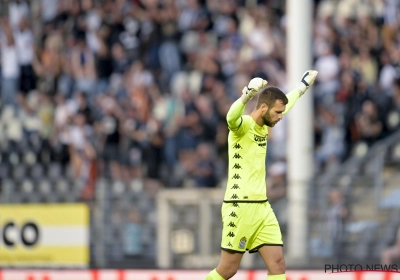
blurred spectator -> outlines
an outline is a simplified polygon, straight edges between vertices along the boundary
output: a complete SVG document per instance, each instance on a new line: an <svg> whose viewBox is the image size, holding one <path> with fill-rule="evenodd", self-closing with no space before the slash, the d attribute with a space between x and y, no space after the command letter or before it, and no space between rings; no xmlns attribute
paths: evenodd
<svg viewBox="0 0 400 280"><path fill-rule="evenodd" d="M215 160L213 156L213 153L210 146L204 143L200 143L197 148L195 157L196 159L195 164L191 173L194 177L196 187L215 187L217 182L216 181L216 175L215 173L216 169L215 164Z"/></svg>
<svg viewBox="0 0 400 280"><path fill-rule="evenodd" d="M346 221L349 216L349 212L345 204L342 192L337 189L332 189L329 193L329 200L331 204L327 212L326 221L327 228L329 237L330 237L334 261L338 262L343 259L345 252L346 244L343 242L346 240L345 235L345 231Z"/></svg>
<svg viewBox="0 0 400 280"><path fill-rule="evenodd" d="M16 28L20 23L22 18L26 18L29 16L30 12L28 1L22 0L12 0L10 1L9 2L9 11L8 9L9 17L9 22L12 28Z"/></svg>
<svg viewBox="0 0 400 280"><path fill-rule="evenodd" d="M123 248L125 255L130 256L139 256L143 254L143 247L142 236L143 232L142 225L142 218L140 212L136 209L132 209L128 211L127 219L124 225L123 244Z"/></svg>
<svg viewBox="0 0 400 280"><path fill-rule="evenodd" d="M386 126L390 132L392 132L399 128L400 122L400 73L399 71L399 75L393 82L394 87L393 88L393 93L389 101L388 109L387 111Z"/></svg>
<svg viewBox="0 0 400 280"><path fill-rule="evenodd" d="M19 59L19 66L20 70L19 83L19 91L21 95L23 103L25 100L25 96L32 90L36 89L36 75L33 68L34 55L34 37L32 32L30 29L29 24L26 18L22 16L18 25L14 32L14 37L17 50L17 54Z"/></svg>
<svg viewBox="0 0 400 280"><path fill-rule="evenodd" d="M391 90L394 79L396 76L396 71L395 66L397 65L393 65L387 52L383 51L380 58L382 67L379 78L379 84L382 89L385 90L388 95L392 94L391 93L390 90Z"/></svg>
<svg viewBox="0 0 400 280"><path fill-rule="evenodd" d="M12 106L16 106L17 102L18 84L19 75L20 75L18 51L13 33L12 27L9 24L7 18L3 18L2 23L1 44L1 78L2 102L3 106L11 105Z"/></svg>
<svg viewBox="0 0 400 280"><path fill-rule="evenodd" d="M90 102L94 102L96 91L96 81L95 58L93 53L89 49L85 40L84 35L80 35L77 39L76 46L71 53L71 58L72 74L75 80L75 90L84 92L88 94Z"/></svg>
<svg viewBox="0 0 400 280"><path fill-rule="evenodd" d="M287 185L286 175L287 169L286 163L282 161L276 161L268 167L268 172L267 193L268 199L272 202L276 201L282 198L286 197Z"/></svg>
<svg viewBox="0 0 400 280"><path fill-rule="evenodd" d="M73 116L72 123L68 129L70 149L70 157L73 171L75 176L74 177L86 182L89 175L88 171L90 163L90 159L94 157L95 155L94 149L90 141L93 131L92 127L88 124L86 118L84 114L79 112Z"/></svg>
<svg viewBox="0 0 400 280"><path fill-rule="evenodd" d="M2 62L2 103L12 105L45 127L40 129L43 140L50 139L46 149L50 149L53 156L67 163L70 138L69 123L76 113L85 115L85 126L92 127L91 143L96 150L100 173L127 183L137 179L155 178L170 186L181 186L180 182L189 182L196 179L186 166L200 143L207 142L216 152L217 173L215 185L224 177L227 132L225 116L231 102L237 98L243 86L251 77L258 76L268 79L270 84L286 88L285 66L286 60L285 33L287 19L279 2L252 5L239 1L177 1L167 0L144 1L108 1L89 0L80 2L75 0L29 2L31 1L7 1L8 18L3 18L1 37ZM316 103L316 168L347 158L356 141L364 140L371 144L393 132L399 123L396 119L397 73L400 60L400 37L397 31L399 6L396 1L362 3L358 1L321 1L317 3L314 30L313 52L316 69L320 72L314 94ZM282 124L270 133L269 164L286 159L285 138L287 127ZM17 107L16 96L19 88L28 98ZM33 99L38 101L37 108L28 108ZM51 105L55 111L53 121L50 112ZM58 96L53 100L47 96Z"/></svg>
<svg viewBox="0 0 400 280"><path fill-rule="evenodd" d="M317 100L318 104L323 104L327 106L331 105L334 101L333 93L337 90L338 85L339 65L339 61L337 56L333 52L332 47L329 42L323 42L321 54L317 59L314 67L319 73L317 77L317 81L319 84L316 90L318 99Z"/></svg>
<svg viewBox="0 0 400 280"><path fill-rule="evenodd" d="M105 96L100 99L100 103L99 103L102 115L98 120L95 125L99 134L100 138L100 149L102 152L102 168L101 173L106 174L110 174L110 177L115 180L120 180L121 178L119 159L119 147L121 135L121 118L122 120L121 110L116 102L111 96Z"/></svg>
<svg viewBox="0 0 400 280"><path fill-rule="evenodd" d="M37 54L34 60L33 64L36 74L38 78L37 85L39 91L45 92L49 94L54 95L57 89L58 78L60 77L63 65L62 57L60 53L62 46L62 38L57 34L52 34L47 37L44 42L44 47L42 51Z"/></svg>
<svg viewBox="0 0 400 280"><path fill-rule="evenodd" d="M338 164L341 160L345 150L344 143L344 132L339 122L339 118L336 116L334 111L323 107L318 107L319 113L317 114L321 117L317 121L317 131L320 131L321 135L321 141L316 150L317 167L320 166L323 168L328 167L333 164Z"/></svg>
<svg viewBox="0 0 400 280"><path fill-rule="evenodd" d="M368 143L369 144L373 143L380 138L383 128L383 122L379 119L377 106L370 100L365 100L362 105L362 111L356 115L356 121L357 131L359 134L359 139Z"/></svg>
<svg viewBox="0 0 400 280"><path fill-rule="evenodd" d="M72 170L70 178L79 184L81 200L94 198L94 188L97 177L110 178L136 190L145 182L174 188L192 185L200 187L215 187L225 180L227 156L227 130L225 117L231 103L238 98L244 85L253 77L259 76L268 80L270 85L289 90L286 79L286 31L288 19L284 12L284 1L191 0L187 1L161 0L84 0L41 0L35 1L10 0L1 2L1 13L8 13L1 21L0 45L1 49L1 116L5 130L0 145L1 153L20 152L32 149L41 164L48 165L49 158L62 164L65 177ZM400 4L397 0L375 1L317 1L314 21L312 54L315 68L320 72L314 89L315 113L315 170L325 170L350 156L352 147L360 140L372 144L398 130L400 123L400 16ZM282 201L286 192L286 142L287 126L283 123L269 131L268 170L272 181L268 185L269 198ZM332 207L329 216L329 228L337 249L341 246L346 209L341 194L331 194ZM140 224L133 213L130 224ZM17 102L18 91L26 97ZM246 111L252 110L254 104L248 104ZM150 245L153 237L147 236Z"/></svg>
<svg viewBox="0 0 400 280"><path fill-rule="evenodd" d="M400 225L397 230L397 231L394 244L390 247L386 248L381 254L381 264L386 265L390 265L399 260L400 258Z"/></svg>

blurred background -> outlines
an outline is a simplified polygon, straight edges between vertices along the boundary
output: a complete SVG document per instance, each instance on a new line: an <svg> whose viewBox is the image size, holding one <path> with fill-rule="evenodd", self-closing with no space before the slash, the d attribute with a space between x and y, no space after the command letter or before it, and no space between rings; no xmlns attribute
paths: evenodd
<svg viewBox="0 0 400 280"><path fill-rule="evenodd" d="M0 228L4 237L1 242L0 263L1 267L53 267L210 269L218 265L222 225L220 211L227 174L227 128L225 117L229 107L252 77L262 77L285 92L289 92L286 74L287 53L286 48L287 21L285 1L269 0L1 0L0 5L1 21L0 42L1 58L0 165ZM312 89L314 154L313 179L308 188L308 252L306 269L323 269L325 263L400 263L400 2L396 0L314 0L312 28L312 67L320 72ZM268 196L278 218L285 243L288 227L287 200L287 118L270 130L266 163ZM53 248L68 248L72 243L80 249L68 260L57 260ZM263 269L264 265L259 255L243 260L242 268ZM65 206L87 208L74 216ZM56 223L60 236L53 232ZM247 106L247 114L253 107L253 103ZM13 258L20 253L27 258Z"/></svg>

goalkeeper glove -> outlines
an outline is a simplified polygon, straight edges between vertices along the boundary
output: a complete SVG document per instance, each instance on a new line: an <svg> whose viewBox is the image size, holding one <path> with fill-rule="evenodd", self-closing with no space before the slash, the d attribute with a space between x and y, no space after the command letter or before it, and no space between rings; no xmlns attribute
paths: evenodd
<svg viewBox="0 0 400 280"><path fill-rule="evenodd" d="M307 90L314 82L317 76L318 72L314 70L309 70L304 73L301 81L298 85L298 89L300 92L300 96L304 94Z"/></svg>
<svg viewBox="0 0 400 280"><path fill-rule="evenodd" d="M243 103L243 104L247 104L256 94L268 84L268 82L262 78L256 77L251 80L248 85L243 88L242 93L241 99Z"/></svg>

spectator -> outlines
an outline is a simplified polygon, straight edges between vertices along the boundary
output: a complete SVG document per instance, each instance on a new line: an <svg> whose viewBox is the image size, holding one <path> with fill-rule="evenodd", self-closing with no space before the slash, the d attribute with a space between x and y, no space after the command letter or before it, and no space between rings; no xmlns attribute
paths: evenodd
<svg viewBox="0 0 400 280"><path fill-rule="evenodd" d="M0 143L1 155L9 153L6 144L11 143L13 152L32 148L39 155L44 151L64 165L71 164L73 176L81 186L80 199L94 198L94 183L97 175L119 181L123 185L139 191L143 182L170 187L184 187L191 184L200 187L215 187L226 177L227 139L226 112L249 79L257 76L267 79L271 86L286 87L286 31L288 18L284 13L284 1L152 0L127 1L123 0L87 0L37 1L9 0L0 2L2 12L10 14L2 20L0 39L1 53L1 100L4 107L13 106L12 121L5 120L6 132ZM316 18L313 25L313 59L319 74L314 96L316 145L315 154L316 171L349 157L351 148L360 140L371 144L399 129L399 97L398 68L400 64L399 1L316 1ZM285 202L285 181L286 143L282 140L288 131L284 122L270 132L268 155L272 160L267 172L272 172L269 198ZM334 203L330 216L330 229L335 242L344 242L335 226L343 226L340 203ZM19 90L28 97L18 106L16 97ZM2 107L2 115L11 111ZM145 236L152 245L153 236Z"/></svg>
<svg viewBox="0 0 400 280"><path fill-rule="evenodd" d="M381 254L381 264L386 265L390 265L394 263L395 261L400 259L400 225L397 230L397 232L394 244L391 246L385 249Z"/></svg>
<svg viewBox="0 0 400 280"><path fill-rule="evenodd" d="M274 202L278 200L286 197L287 185L286 175L287 169L286 163L282 161L277 161L270 165L268 169L269 178L269 182L267 182L267 187L268 199L272 202Z"/></svg>
<svg viewBox="0 0 400 280"><path fill-rule="evenodd" d="M344 144L344 132L340 125L337 117L334 111L326 108L320 107L319 110L320 110L319 114L321 118L317 121L320 123L316 124L321 131L321 142L319 146L316 150L316 158L318 165L316 166L321 166L323 168L327 167L327 168L335 166L341 161L344 154L345 149Z"/></svg>
<svg viewBox="0 0 400 280"><path fill-rule="evenodd" d="M333 256L335 263L342 260L345 253L346 244L343 242L346 240L345 235L345 231L346 221L349 216L349 212L345 204L342 192L337 189L332 189L329 193L330 208L328 210L326 218L327 228L329 237L330 237L333 254Z"/></svg>
<svg viewBox="0 0 400 280"><path fill-rule="evenodd" d="M2 102L3 106L17 106L18 80L20 73L18 58L18 52L12 28L9 24L7 18L2 18L2 31L0 39L1 45L1 75L2 79L1 82L1 86Z"/></svg>
<svg viewBox="0 0 400 280"><path fill-rule="evenodd" d="M323 44L321 56L317 57L314 68L320 73L317 78L317 82L319 82L319 86L316 90L318 96L317 102L326 106L332 105L334 101L334 93L337 89L338 85L339 65L339 61L337 57L333 52L332 45L328 42L324 42Z"/></svg>
<svg viewBox="0 0 400 280"><path fill-rule="evenodd" d="M359 139L366 142L370 145L380 138L383 129L383 125L382 120L379 119L377 106L370 100L365 100L362 105L362 111L356 115L356 120L355 118L357 130L359 134Z"/></svg>
<svg viewBox="0 0 400 280"><path fill-rule="evenodd" d="M121 179L119 159L119 149L121 134L121 130L120 125L122 119L121 110L116 102L111 96L106 96L100 99L100 107L102 111L102 115L95 125L97 128L98 133L100 133L100 149L102 152L102 168L103 174L110 174L110 177L114 180L119 180Z"/></svg>
<svg viewBox="0 0 400 280"><path fill-rule="evenodd" d="M123 244L124 251L125 255L130 256L139 256L143 254L143 247L142 236L143 232L142 225L142 218L140 212L134 208L128 211L127 219L124 225Z"/></svg>
<svg viewBox="0 0 400 280"><path fill-rule="evenodd" d="M30 14L30 10L29 6L28 1L22 0L11 0L13 1L9 1L9 11L8 9L9 17L9 22L12 28L17 28L20 23L22 18L27 18Z"/></svg>
<svg viewBox="0 0 400 280"><path fill-rule="evenodd" d="M96 91L95 92L96 84L96 80L95 59L94 55L90 50L87 45L85 40L81 34L77 39L75 48L71 51L71 66L73 76L76 81L75 86L75 90L87 93L91 102L94 102Z"/></svg>
<svg viewBox="0 0 400 280"><path fill-rule="evenodd" d="M208 188L216 186L216 179L214 159L212 153L210 146L204 143L198 145L196 152L196 162L194 167L192 171L194 178L196 187L206 187Z"/></svg>
<svg viewBox="0 0 400 280"><path fill-rule="evenodd" d="M30 29L29 24L26 18L22 17L20 20L18 27L14 33L15 44L17 49L17 53L19 60L20 75L19 80L19 91L21 95L23 102L25 101L25 97L28 93L36 88L36 75L33 68L34 55L34 37L32 32Z"/></svg>

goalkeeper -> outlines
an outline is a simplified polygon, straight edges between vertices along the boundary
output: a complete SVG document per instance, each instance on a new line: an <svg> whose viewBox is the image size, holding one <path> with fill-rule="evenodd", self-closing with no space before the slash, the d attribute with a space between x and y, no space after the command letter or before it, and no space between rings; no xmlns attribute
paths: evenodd
<svg viewBox="0 0 400 280"><path fill-rule="evenodd" d="M247 249L250 253L259 252L268 270L268 280L286 280L282 238L279 225L274 213L267 199L265 179L265 163L268 131L268 127L273 127L293 106L299 97L303 95L309 87L313 84L318 72L313 70L305 72L298 86L286 95L279 89L275 87L266 87L267 81L260 78L253 78L242 92L242 96L233 103L226 117L230 132L228 137L229 159L229 169L227 186L221 211L222 213L223 226L221 246L221 258L218 267L207 275L206 280L223 280L232 278L237 271L242 257ZM258 99L256 107L250 115L243 115L246 104L258 93Z"/></svg>

